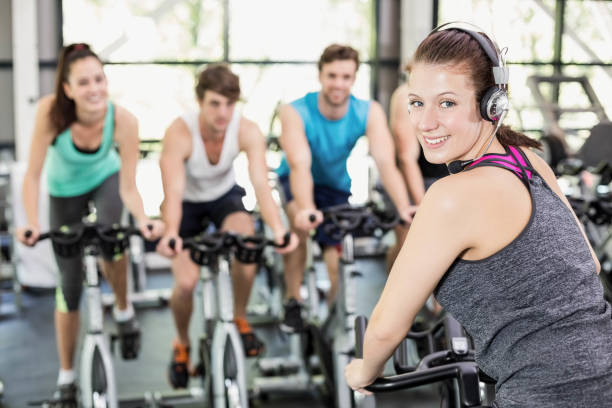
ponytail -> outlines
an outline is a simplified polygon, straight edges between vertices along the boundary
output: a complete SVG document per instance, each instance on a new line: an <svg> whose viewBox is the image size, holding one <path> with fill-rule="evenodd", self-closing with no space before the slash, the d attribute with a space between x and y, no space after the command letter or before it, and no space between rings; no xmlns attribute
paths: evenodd
<svg viewBox="0 0 612 408"><path fill-rule="evenodd" d="M504 146L512 145L513 146L523 146L531 148L541 149L542 145L540 142L525 135L521 133L517 132L513 130L508 126L501 126L497 132L496 136L500 143Z"/></svg>
<svg viewBox="0 0 612 408"><path fill-rule="evenodd" d="M90 49L89 45L82 43L71 44L63 48L59 56L55 84L55 100L52 105L49 113L51 123L58 134L62 132L77 120L76 113L76 107L74 101L65 94L64 85L68 80L71 65L77 60L88 57L93 57L97 59L102 63L99 57Z"/></svg>

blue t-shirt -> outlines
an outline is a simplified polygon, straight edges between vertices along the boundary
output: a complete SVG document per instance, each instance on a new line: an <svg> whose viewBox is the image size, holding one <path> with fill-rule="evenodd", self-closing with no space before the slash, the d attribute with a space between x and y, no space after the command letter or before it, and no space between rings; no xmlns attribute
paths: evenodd
<svg viewBox="0 0 612 408"><path fill-rule="evenodd" d="M303 121L306 137L310 147L312 160L311 169L314 184L327 186L343 191L350 192L351 181L346 168L347 159L357 140L365 133L370 105L370 101L362 100L350 95L349 106L346 114L340 120L329 120L322 115L318 108L318 98L319 92L312 92L299 99L294 101L290 104L298 113ZM276 172L280 177L289 175L290 169L284 156Z"/></svg>

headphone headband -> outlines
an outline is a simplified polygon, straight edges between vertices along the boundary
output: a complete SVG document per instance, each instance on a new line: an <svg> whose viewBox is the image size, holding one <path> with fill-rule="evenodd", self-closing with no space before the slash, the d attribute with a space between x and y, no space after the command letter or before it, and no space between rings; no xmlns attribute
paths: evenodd
<svg viewBox="0 0 612 408"><path fill-rule="evenodd" d="M450 29L454 29L465 33L478 42L480 46L492 63L493 67L492 69L495 83L499 86L504 86L508 84L509 75L509 71L504 62L502 54L497 45L490 37L486 35L482 29L472 23L459 21L452 21L440 25L432 30L428 35L428 36L436 32ZM474 30L456 26L459 24L467 25L474 28Z"/></svg>
<svg viewBox="0 0 612 408"><path fill-rule="evenodd" d="M509 76L509 71L505 63L502 53L494 41L484 33L484 31L475 25L470 23L458 21L453 21L441 25L433 29L428 36L436 32L446 30L453 29L464 33L476 40L491 62L492 64L492 72L496 86L493 86L487 89L479 102L481 117L486 120L497 124L496 132L503 119L510 107L507 92L507 88ZM469 29L455 26L458 24L467 25L475 29Z"/></svg>

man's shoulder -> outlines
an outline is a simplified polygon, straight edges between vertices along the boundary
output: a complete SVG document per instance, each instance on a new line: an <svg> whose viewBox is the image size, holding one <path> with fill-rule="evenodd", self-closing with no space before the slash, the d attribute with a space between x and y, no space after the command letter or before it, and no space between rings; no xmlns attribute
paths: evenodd
<svg viewBox="0 0 612 408"><path fill-rule="evenodd" d="M301 97L293 100L294 101L289 102L290 105L296 105L305 104L314 100L318 97L319 92L317 91L312 91L314 92L309 92L305 94Z"/></svg>
<svg viewBox="0 0 612 408"><path fill-rule="evenodd" d="M239 120L238 133L240 137L250 137L257 134L261 132L256 122L241 115Z"/></svg>
<svg viewBox="0 0 612 408"><path fill-rule="evenodd" d="M183 116L178 116L171 122L166 131L166 138L178 139L191 138L191 132L188 125Z"/></svg>
<svg viewBox="0 0 612 408"><path fill-rule="evenodd" d="M311 115L311 110L317 108L316 100L318 92L310 92L300 98L294 100L288 103L282 107L283 111L292 110L296 112L303 122L307 122Z"/></svg>
<svg viewBox="0 0 612 408"><path fill-rule="evenodd" d="M374 100L368 99L363 99L358 97L351 93L349 99L350 97L350 101L353 106L362 107L368 107L373 104L378 103Z"/></svg>
<svg viewBox="0 0 612 408"><path fill-rule="evenodd" d="M361 99L351 94L350 97L350 109L359 119L363 124L367 123L370 118L370 114L371 108L377 109L377 106L381 106L374 100Z"/></svg>

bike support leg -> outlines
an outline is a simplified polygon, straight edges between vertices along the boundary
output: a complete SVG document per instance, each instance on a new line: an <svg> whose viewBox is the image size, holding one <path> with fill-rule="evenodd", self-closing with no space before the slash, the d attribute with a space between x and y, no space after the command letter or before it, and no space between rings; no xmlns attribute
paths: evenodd
<svg viewBox="0 0 612 408"><path fill-rule="evenodd" d="M245 361L242 343L236 327L234 323L224 322L217 323L213 337L211 359L213 382L213 395L215 408L226 408L225 367L225 348L228 341L234 355L236 367L235 380L238 386L242 408L248 408L248 395L246 383L246 376Z"/></svg>
<svg viewBox="0 0 612 408"><path fill-rule="evenodd" d="M104 370L104 374L106 382L106 397L109 408L119 408L114 370L112 360L109 351L109 346L103 334L87 334L84 341L79 376L81 397L82 403L84 408L93 408L93 382L94 358L96 349L98 350Z"/></svg>

